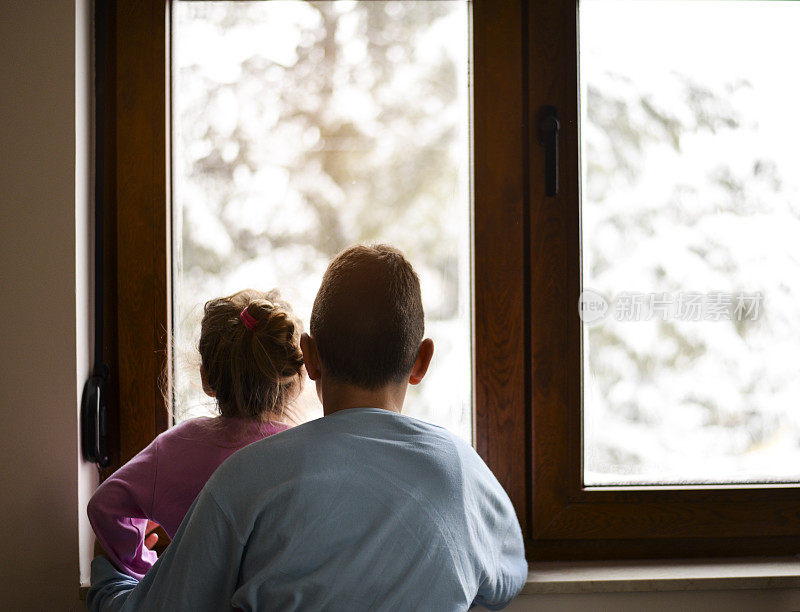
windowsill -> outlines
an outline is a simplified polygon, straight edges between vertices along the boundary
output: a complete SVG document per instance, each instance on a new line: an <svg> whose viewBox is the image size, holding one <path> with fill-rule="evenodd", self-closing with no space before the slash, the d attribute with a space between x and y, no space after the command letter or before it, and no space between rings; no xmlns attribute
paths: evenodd
<svg viewBox="0 0 800 612"><path fill-rule="evenodd" d="M773 557L763 558L637 561L573 562L543 562L530 564L528 578L521 595L550 594L680 591L761 589L789 589L800 588L800 557Z"/></svg>
<svg viewBox="0 0 800 612"><path fill-rule="evenodd" d="M520 595L597 593L645 592L724 590L761 589L800 589L800 557L775 557L771 558L754 558L711 560L573 562L545 563L532 563L529 567L529 575ZM80 590L81 599L85 600L89 586L83 585Z"/></svg>

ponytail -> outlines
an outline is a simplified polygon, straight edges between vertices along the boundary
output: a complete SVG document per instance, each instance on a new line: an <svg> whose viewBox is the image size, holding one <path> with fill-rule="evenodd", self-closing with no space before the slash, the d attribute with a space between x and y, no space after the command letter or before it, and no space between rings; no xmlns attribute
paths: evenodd
<svg viewBox="0 0 800 612"><path fill-rule="evenodd" d="M265 420L286 415L289 405L301 388L303 362L299 344L302 326L288 304L281 300L277 291L264 292L245 290L228 297L215 299L206 303L202 322L199 349L207 380L217 399L220 412L223 416Z"/></svg>

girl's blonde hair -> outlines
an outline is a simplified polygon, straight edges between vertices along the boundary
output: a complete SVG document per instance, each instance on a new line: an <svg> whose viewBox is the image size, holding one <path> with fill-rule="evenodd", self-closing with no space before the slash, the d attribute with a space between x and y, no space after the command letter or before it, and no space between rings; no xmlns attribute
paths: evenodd
<svg viewBox="0 0 800 612"><path fill-rule="evenodd" d="M222 416L265 420L286 415L290 404L301 388L303 359L299 344L302 328L302 324L276 290L265 292L248 289L226 297L211 300L205 304L198 347L207 385L214 394Z"/></svg>

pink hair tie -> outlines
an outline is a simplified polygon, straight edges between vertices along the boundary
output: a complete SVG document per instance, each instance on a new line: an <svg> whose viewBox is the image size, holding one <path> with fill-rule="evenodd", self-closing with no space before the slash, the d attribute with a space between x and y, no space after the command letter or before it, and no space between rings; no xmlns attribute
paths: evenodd
<svg viewBox="0 0 800 612"><path fill-rule="evenodd" d="M251 331L255 331L258 326L260 322L256 319L247 311L247 307L245 307L240 314L240 318L244 324L247 329Z"/></svg>

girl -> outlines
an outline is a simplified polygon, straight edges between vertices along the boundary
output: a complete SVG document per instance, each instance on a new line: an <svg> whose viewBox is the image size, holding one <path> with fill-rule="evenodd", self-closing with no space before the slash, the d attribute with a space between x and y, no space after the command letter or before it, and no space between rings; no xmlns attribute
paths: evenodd
<svg viewBox="0 0 800 612"><path fill-rule="evenodd" d="M87 512L98 539L114 564L132 577L140 580L158 557L150 548L154 535L146 542L148 519L161 525L169 536L173 537L190 506L216 468L237 449L288 428L281 421L301 389L303 361L299 345L301 325L287 304L279 299L278 291L264 292L245 290L228 297L211 300L205 306L199 345L201 360L200 371L204 392L215 399L220 415L213 418L198 418L186 421L161 434L147 447L100 485L89 502Z"/></svg>

